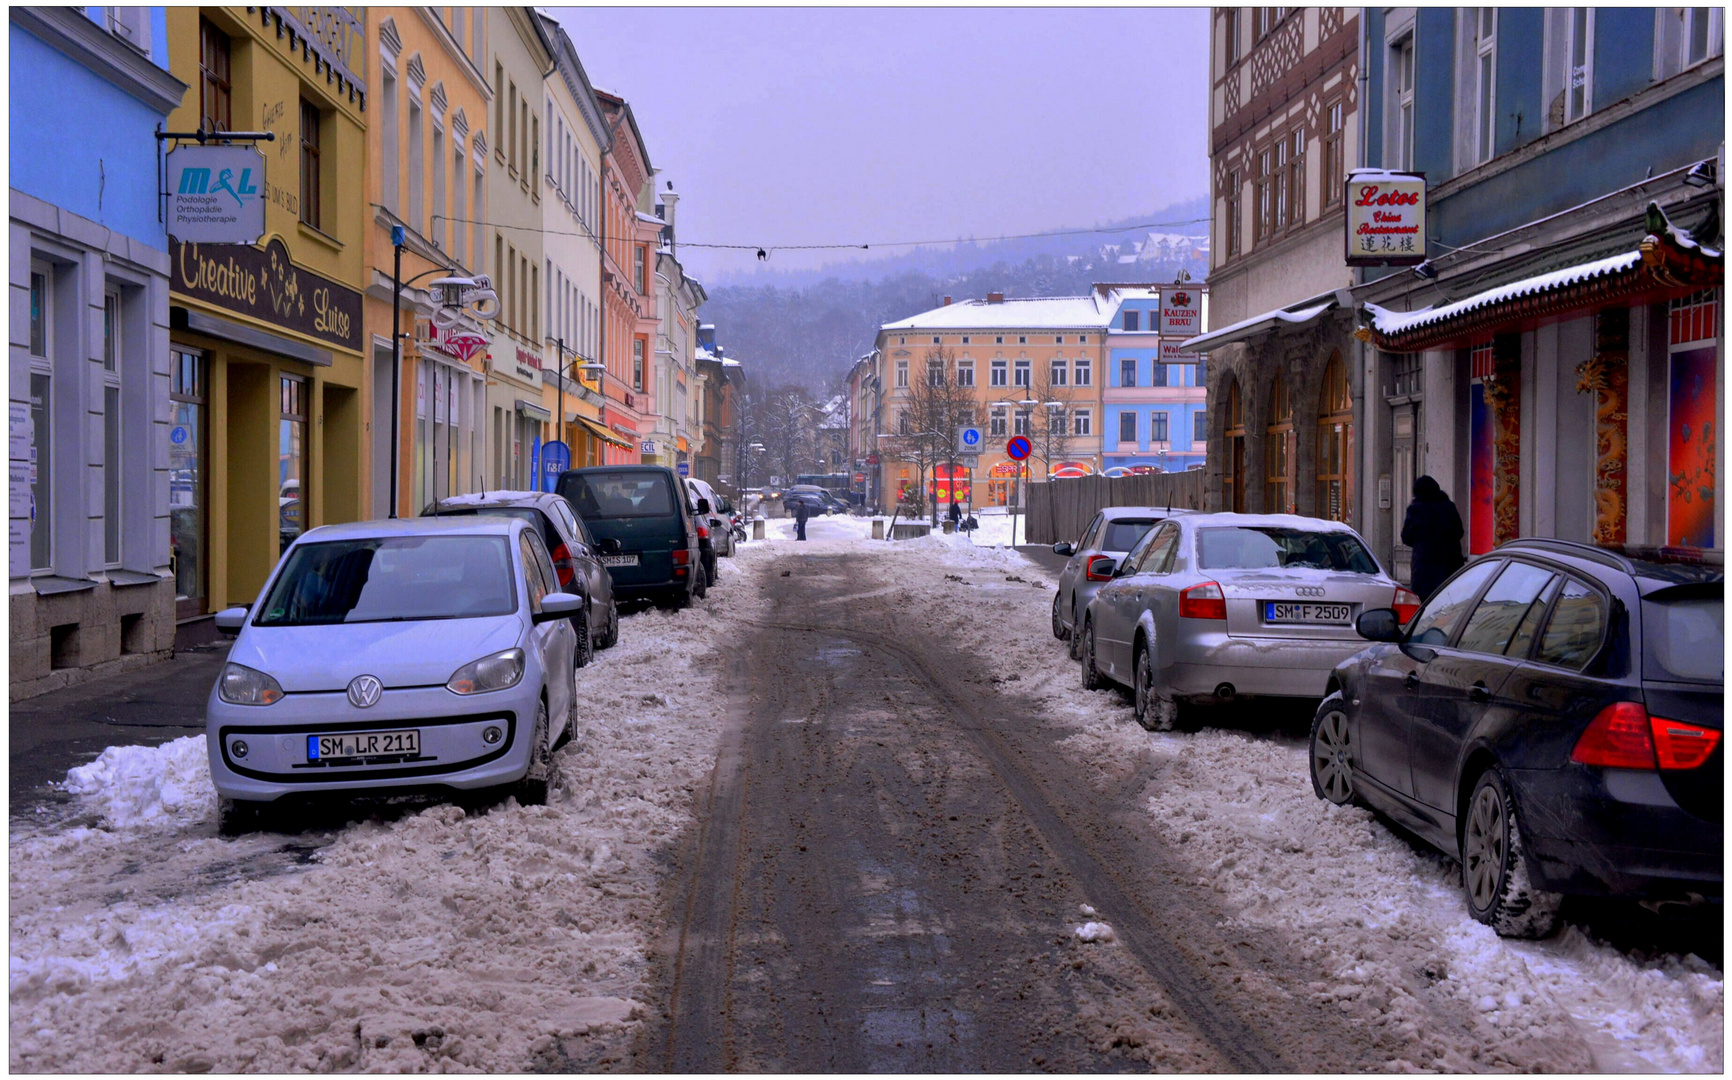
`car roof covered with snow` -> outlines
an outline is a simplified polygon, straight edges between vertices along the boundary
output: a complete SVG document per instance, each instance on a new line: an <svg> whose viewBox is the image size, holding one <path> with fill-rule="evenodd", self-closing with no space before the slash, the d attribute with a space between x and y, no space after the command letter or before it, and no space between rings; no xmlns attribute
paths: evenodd
<svg viewBox="0 0 1732 1080"><path fill-rule="evenodd" d="M1108 521L1146 517L1162 518L1173 517L1194 512L1187 508L1182 507L1128 506L1109 506L1100 511Z"/></svg>
<svg viewBox="0 0 1732 1080"><path fill-rule="evenodd" d="M464 515L450 518L424 517L372 520L320 526L303 533L296 543L326 542L346 540L451 534L456 535L508 535L514 528L524 527L522 520L500 516Z"/></svg>
<svg viewBox="0 0 1732 1080"><path fill-rule="evenodd" d="M452 496L439 500L437 506L441 509L472 508L546 505L563 498L555 493L520 490L496 490Z"/></svg>
<svg viewBox="0 0 1732 1080"><path fill-rule="evenodd" d="M1184 518L1186 525L1193 529L1211 526L1273 527L1280 527L1320 532L1343 532L1358 535L1352 527L1343 522L1291 514L1255 514L1219 512L1215 513L1187 513Z"/></svg>

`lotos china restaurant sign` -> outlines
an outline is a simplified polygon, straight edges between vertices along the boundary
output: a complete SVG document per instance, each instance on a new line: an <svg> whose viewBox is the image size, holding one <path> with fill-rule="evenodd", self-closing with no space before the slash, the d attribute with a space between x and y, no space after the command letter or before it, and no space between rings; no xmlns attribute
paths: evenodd
<svg viewBox="0 0 1732 1080"><path fill-rule="evenodd" d="M1347 217L1346 262L1348 266L1415 265L1425 261L1426 188L1424 175L1419 173L1394 172L1378 169L1359 169L1349 173L1345 200Z"/></svg>
<svg viewBox="0 0 1732 1080"><path fill-rule="evenodd" d="M289 330L342 349L360 352L362 298L360 292L294 265L282 240L273 237L262 249L251 245L183 243L170 237L171 291Z"/></svg>

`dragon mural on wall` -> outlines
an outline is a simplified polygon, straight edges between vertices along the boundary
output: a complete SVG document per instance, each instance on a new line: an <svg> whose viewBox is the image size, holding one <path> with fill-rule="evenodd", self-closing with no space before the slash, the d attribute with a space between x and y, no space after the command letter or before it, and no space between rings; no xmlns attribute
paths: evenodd
<svg viewBox="0 0 1732 1080"><path fill-rule="evenodd" d="M1626 536L1629 308L1607 308L1597 315L1594 355L1576 367L1578 393L1595 393L1595 436L1596 440L1594 544L1623 545Z"/></svg>

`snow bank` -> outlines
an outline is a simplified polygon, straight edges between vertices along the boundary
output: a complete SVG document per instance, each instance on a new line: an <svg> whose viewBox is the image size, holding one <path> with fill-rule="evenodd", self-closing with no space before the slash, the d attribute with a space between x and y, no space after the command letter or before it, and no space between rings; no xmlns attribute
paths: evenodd
<svg viewBox="0 0 1732 1080"><path fill-rule="evenodd" d="M179 738L157 746L109 746L93 763L70 769L63 786L67 792L84 797L109 828L124 829L160 824L183 825L206 820L214 812L215 794L211 785L205 735Z"/></svg>
<svg viewBox="0 0 1732 1080"><path fill-rule="evenodd" d="M218 839L199 738L153 748L112 748L68 777L67 786L98 808L105 827L14 834L11 842L10 1067L15 1071L567 1071L617 1065L640 1017L664 851L690 824L694 789L707 781L727 701L716 644L736 637L762 604L737 558L722 561L722 580L705 601L682 613L647 612L624 620L620 643L578 674L581 708L573 741L559 752L560 778L546 807L524 808L510 800L474 817L443 801L379 813L341 829Z"/></svg>

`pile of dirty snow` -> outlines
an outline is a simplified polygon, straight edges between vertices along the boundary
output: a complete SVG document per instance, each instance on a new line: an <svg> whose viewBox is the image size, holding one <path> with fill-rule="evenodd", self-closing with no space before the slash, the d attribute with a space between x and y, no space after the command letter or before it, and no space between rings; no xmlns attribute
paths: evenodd
<svg viewBox="0 0 1732 1080"><path fill-rule="evenodd" d="M62 785L67 792L83 797L108 828L125 829L167 822L190 824L209 819L215 807L215 794L211 784L205 735L182 737L157 746L118 746L106 748L93 763L71 769Z"/></svg>

